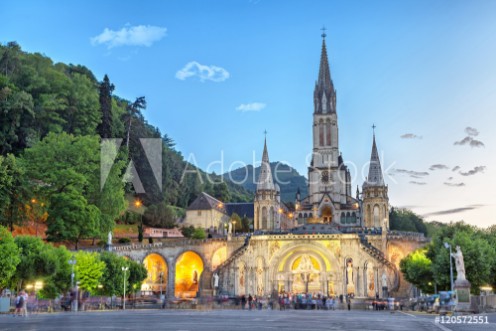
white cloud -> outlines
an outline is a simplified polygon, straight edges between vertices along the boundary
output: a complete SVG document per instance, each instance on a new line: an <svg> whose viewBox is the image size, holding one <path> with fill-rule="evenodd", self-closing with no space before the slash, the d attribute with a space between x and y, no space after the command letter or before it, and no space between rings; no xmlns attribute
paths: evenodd
<svg viewBox="0 0 496 331"><path fill-rule="evenodd" d="M415 134L411 133L407 133L402 135L401 134L400 138L405 139L422 139L422 136L419 136Z"/></svg>
<svg viewBox="0 0 496 331"><path fill-rule="evenodd" d="M131 26L127 25L119 30L112 30L106 27L101 34L91 38L91 43L94 45L105 44L109 49L114 47L125 46L150 46L155 42L161 40L166 34L167 29L163 27L146 25Z"/></svg>
<svg viewBox="0 0 496 331"><path fill-rule="evenodd" d="M266 107L266 105L265 103L257 102L252 102L254 103L242 104L237 107L236 108L237 111L246 112L256 112L260 111Z"/></svg>
<svg viewBox="0 0 496 331"><path fill-rule="evenodd" d="M215 82L221 82L227 80L230 76L229 72L223 68L213 65L203 65L195 61L191 61L184 66L181 70L177 71L175 76L177 79L184 80L191 77L197 77L203 82L209 80Z"/></svg>

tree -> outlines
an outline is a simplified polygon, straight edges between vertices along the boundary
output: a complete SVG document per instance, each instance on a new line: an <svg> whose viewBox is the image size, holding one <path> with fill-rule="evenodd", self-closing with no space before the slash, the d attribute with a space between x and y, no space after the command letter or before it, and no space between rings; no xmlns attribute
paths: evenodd
<svg viewBox="0 0 496 331"><path fill-rule="evenodd" d="M29 191L25 176L24 175L24 169L16 157L10 154L5 157L0 155L0 225L9 226L11 233L13 230L15 225L21 224L26 213L26 202L28 199Z"/></svg>
<svg viewBox="0 0 496 331"><path fill-rule="evenodd" d="M106 267L104 262L100 260L98 253L91 252L79 251L76 255L75 275L81 289L89 292L93 294L96 293L99 284Z"/></svg>
<svg viewBox="0 0 496 331"><path fill-rule="evenodd" d="M126 145L129 152L129 146L131 127L133 118L135 117L142 118L141 111L146 108L146 101L144 96L141 97L138 97L134 102L128 105L127 109L128 125L127 134Z"/></svg>
<svg viewBox="0 0 496 331"><path fill-rule="evenodd" d="M127 260L128 265L129 269L129 276L127 284L127 288L126 293L130 293L135 292L141 287L142 282L148 277L147 270L142 263L139 263L133 260Z"/></svg>
<svg viewBox="0 0 496 331"><path fill-rule="evenodd" d="M176 213L173 207L168 205L164 202L158 204L152 205L147 208L143 216L143 220L144 224L153 227L174 228L176 225Z"/></svg>
<svg viewBox="0 0 496 331"><path fill-rule="evenodd" d="M196 228L191 236L191 238L196 239L205 239L206 237L206 233L204 229L202 228Z"/></svg>
<svg viewBox="0 0 496 331"><path fill-rule="evenodd" d="M79 241L84 238L90 238L99 235L100 219L101 215L100 211L96 206L88 204L87 200L80 194L74 190L53 194L50 199L49 215L47 221L47 240L57 242L68 240L75 243L75 248L78 249Z"/></svg>
<svg viewBox="0 0 496 331"><path fill-rule="evenodd" d="M39 237L25 236L16 236L15 242L20 251L20 262L17 267L17 270L13 279L13 283L17 288L19 290L25 286L25 284L42 279L46 276L55 273L57 269L57 257L51 253L52 247L44 243Z"/></svg>
<svg viewBox="0 0 496 331"><path fill-rule="evenodd" d="M419 249L411 253L400 262L400 268L406 280L423 291L425 293L434 293L434 278L432 270L432 262L426 255L427 249Z"/></svg>
<svg viewBox="0 0 496 331"><path fill-rule="evenodd" d="M214 183L213 187L214 195L215 198L221 201L226 202L230 201L231 197L229 190L225 182L221 182L219 183Z"/></svg>
<svg viewBox="0 0 496 331"><path fill-rule="evenodd" d="M57 298L60 294L69 290L71 283L71 267L68 262L72 254L63 246L55 247L45 243L46 253L50 256L50 260L54 265L54 270L51 274L45 275L43 288L40 292L40 296L44 298L53 299Z"/></svg>
<svg viewBox="0 0 496 331"><path fill-rule="evenodd" d="M14 240L12 236L5 227L0 226L0 288L0 292L4 288L10 285L11 278L16 274L17 267L21 260L20 255L20 251Z"/></svg>
<svg viewBox="0 0 496 331"><path fill-rule="evenodd" d="M250 227L251 223L248 217L244 216L241 220L242 228L241 230L246 233L249 232L250 232Z"/></svg>
<svg viewBox="0 0 496 331"><path fill-rule="evenodd" d="M122 268L128 266L127 261L122 257L117 255L110 252L103 252L100 256L101 261L105 262L105 270L102 276L101 281L102 289L100 292L105 295L112 296L116 295L121 296L123 295L124 285L124 276L128 284L129 273L128 272L124 275Z"/></svg>
<svg viewBox="0 0 496 331"><path fill-rule="evenodd" d="M232 225L234 225L233 229L237 231L238 231L242 230L243 226L240 216L236 213L233 213L231 216L229 221L232 223L235 223Z"/></svg>
<svg viewBox="0 0 496 331"><path fill-rule="evenodd" d="M391 208L389 215L390 229L393 230L405 231L416 232L420 232L425 234L423 235L427 235L427 229L422 218L411 211L407 209L401 209Z"/></svg>
<svg viewBox="0 0 496 331"><path fill-rule="evenodd" d="M112 138L112 121L113 123L112 114L112 93L115 87L110 81L106 73L103 80L99 85L99 99L101 115L101 123L97 126L97 131L101 138Z"/></svg>
<svg viewBox="0 0 496 331"><path fill-rule="evenodd" d="M188 227L182 227L181 229L181 233L182 233L184 237L188 238L192 238L193 235L195 231L195 227L191 225Z"/></svg>
<svg viewBox="0 0 496 331"><path fill-rule="evenodd" d="M41 141L31 148L25 150L23 160L27 170L28 177L34 182L39 183L38 188L39 194L49 201L47 225L50 233L49 239L55 241L71 240L78 241L82 238L100 237L105 238L115 225L114 220L126 209L126 203L124 197L124 185L120 177L125 166L124 155L117 153L117 147L108 142L101 145L102 151L100 154L100 145L98 136L75 136L64 133L57 134L51 133Z"/></svg>
<svg viewBox="0 0 496 331"><path fill-rule="evenodd" d="M471 284L471 290L473 294L478 294L480 290L480 286L493 283L494 279L493 267L496 262L496 255L495 248L486 238L484 232L477 228L466 224L462 222L456 222L442 229L433 237L426 254L428 258L432 260L432 268L435 280L439 288L446 289L450 289L450 270L449 272L450 261L449 250L444 247L445 242L449 243L454 251L456 246L460 246L464 256L466 277ZM456 269L454 269L454 276L456 280Z"/></svg>

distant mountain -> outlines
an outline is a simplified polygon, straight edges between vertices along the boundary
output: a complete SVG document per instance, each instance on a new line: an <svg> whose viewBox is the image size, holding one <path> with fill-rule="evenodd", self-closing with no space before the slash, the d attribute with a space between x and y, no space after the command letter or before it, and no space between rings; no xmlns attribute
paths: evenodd
<svg viewBox="0 0 496 331"><path fill-rule="evenodd" d="M274 181L278 183L281 189L281 200L284 202L294 202L297 189L300 188L301 196L306 197L308 192L306 178L298 173L295 169L283 163L277 162L271 162L270 164L274 180ZM224 174L224 179L232 181L250 191L255 192L256 190L256 181L258 178L260 171L260 167L255 168L251 165L240 168Z"/></svg>

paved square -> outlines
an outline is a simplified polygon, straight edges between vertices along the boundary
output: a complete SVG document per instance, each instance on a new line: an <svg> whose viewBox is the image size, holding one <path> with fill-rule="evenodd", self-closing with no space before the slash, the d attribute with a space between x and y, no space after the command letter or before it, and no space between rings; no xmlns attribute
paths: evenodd
<svg viewBox="0 0 496 331"><path fill-rule="evenodd" d="M434 315L424 316L417 316L401 313L366 311L308 311L298 310L274 311L220 310L204 311L182 310L130 310L120 311L43 314L34 314L26 318L0 315L0 331L9 330L21 331L26 330L72 330L77 331L102 329L113 330L196 330L208 331L213 330L296 330L342 330L359 331L368 330L372 331L433 330L496 330L496 316L492 314L489 325L456 326L453 328L434 324Z"/></svg>

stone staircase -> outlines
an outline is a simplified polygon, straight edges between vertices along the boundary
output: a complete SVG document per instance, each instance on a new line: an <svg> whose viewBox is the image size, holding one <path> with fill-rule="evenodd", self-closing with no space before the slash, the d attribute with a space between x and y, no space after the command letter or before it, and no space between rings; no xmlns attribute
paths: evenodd
<svg viewBox="0 0 496 331"><path fill-rule="evenodd" d="M213 272L213 273L217 273L219 276L219 290L222 291L223 286L226 282L225 277L228 277L228 273L226 269L235 259L239 257L246 252L247 248L248 249L251 237L249 234L245 239L245 241L243 245L233 252L233 254L216 268Z"/></svg>
<svg viewBox="0 0 496 331"><path fill-rule="evenodd" d="M212 272L217 273L220 275L221 271L226 267L233 261L244 253L248 248L251 237L252 236L247 236L243 245L235 251L234 251L232 255L222 263Z"/></svg>
<svg viewBox="0 0 496 331"><path fill-rule="evenodd" d="M400 286L400 276L399 271L395 264L388 260L384 253L380 250L371 244L367 239L365 235L361 234L360 237L361 248L365 251L376 260L385 265L393 271L395 275L395 280L392 289L390 289L390 292L394 292L398 290Z"/></svg>

